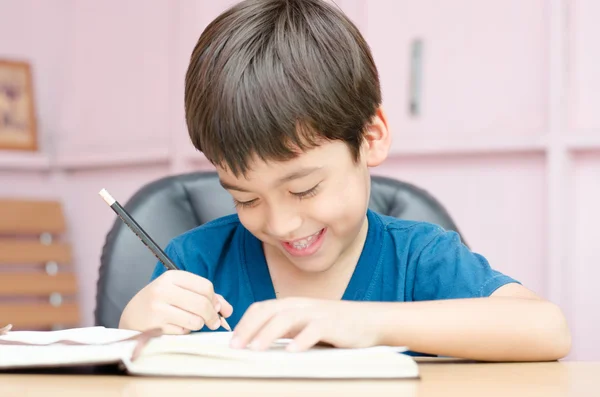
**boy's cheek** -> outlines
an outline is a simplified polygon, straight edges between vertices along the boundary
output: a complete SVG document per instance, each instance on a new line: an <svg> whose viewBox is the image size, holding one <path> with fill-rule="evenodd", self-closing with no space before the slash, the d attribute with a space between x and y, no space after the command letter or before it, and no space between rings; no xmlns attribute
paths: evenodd
<svg viewBox="0 0 600 397"><path fill-rule="evenodd" d="M253 233L260 232L261 228L260 211L253 209L250 211L242 209L241 211L238 211L238 216L243 226L248 230Z"/></svg>
<svg viewBox="0 0 600 397"><path fill-rule="evenodd" d="M317 210L325 216L333 219L340 218L353 218L352 214L361 217L368 204L368 200L365 191L355 187L344 189L342 193L333 194L325 198L319 204L319 208Z"/></svg>

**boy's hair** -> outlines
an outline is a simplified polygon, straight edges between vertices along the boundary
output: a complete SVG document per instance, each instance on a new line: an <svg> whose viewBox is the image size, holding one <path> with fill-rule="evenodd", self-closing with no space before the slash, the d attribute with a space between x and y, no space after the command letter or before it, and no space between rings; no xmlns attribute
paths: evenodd
<svg viewBox="0 0 600 397"><path fill-rule="evenodd" d="M337 7L322 0L246 0L227 10L209 24L202 34L192 54L185 82L185 99L186 121L192 143L215 165L229 168L236 176L246 173L253 154L264 161L283 161L296 157L300 151L314 147L324 140L341 140L347 144L356 162L359 157L365 126L375 114L381 100L379 77L369 47L356 27Z"/></svg>

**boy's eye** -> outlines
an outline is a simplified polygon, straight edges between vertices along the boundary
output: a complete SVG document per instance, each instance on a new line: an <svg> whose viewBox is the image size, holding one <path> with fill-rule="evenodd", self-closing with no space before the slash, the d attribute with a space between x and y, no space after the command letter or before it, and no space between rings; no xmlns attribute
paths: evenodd
<svg viewBox="0 0 600 397"><path fill-rule="evenodd" d="M258 199L255 199L247 201L241 201L234 199L234 203L236 208L248 208L252 207L256 204L257 200Z"/></svg>
<svg viewBox="0 0 600 397"><path fill-rule="evenodd" d="M289 192L294 196L300 199L311 197L316 195L320 183L310 189L300 192ZM251 208L257 205L259 199L254 199L246 201L241 201L234 198L233 199L236 208Z"/></svg>
<svg viewBox="0 0 600 397"><path fill-rule="evenodd" d="M291 192L291 194L299 198L303 198L310 197L315 195L319 186L319 184L316 185L310 189L302 192Z"/></svg>

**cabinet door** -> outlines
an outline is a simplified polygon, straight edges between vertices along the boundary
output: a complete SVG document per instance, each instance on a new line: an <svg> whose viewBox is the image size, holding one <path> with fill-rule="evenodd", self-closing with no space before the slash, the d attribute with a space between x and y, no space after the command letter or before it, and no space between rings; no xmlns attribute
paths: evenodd
<svg viewBox="0 0 600 397"><path fill-rule="evenodd" d="M394 148L399 149L416 142L430 141L460 143L474 139L483 142L510 139L515 136L529 138L544 133L546 112L547 48L547 4L542 0L523 1L519 0L456 0L449 2L429 0L412 1L404 0L366 1L366 34L380 72L385 106L394 138Z"/></svg>
<svg viewBox="0 0 600 397"><path fill-rule="evenodd" d="M589 134L600 135L600 113L597 109L600 98L600 48L599 36L600 38L600 27L598 23L600 16L600 2L596 0L569 1L569 48L570 92L569 99L570 127L580 134Z"/></svg>

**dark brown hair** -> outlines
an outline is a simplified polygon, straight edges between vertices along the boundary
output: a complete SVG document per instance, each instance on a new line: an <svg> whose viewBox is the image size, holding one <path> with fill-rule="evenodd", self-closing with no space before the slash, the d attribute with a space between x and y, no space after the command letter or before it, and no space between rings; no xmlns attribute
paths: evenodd
<svg viewBox="0 0 600 397"><path fill-rule="evenodd" d="M206 27L193 51L185 82L185 100L186 120L191 141L213 164L229 168L236 176L247 173L251 156L255 155L264 161L272 160L283 161L295 157L300 151L316 146L323 140L340 140L346 142L356 162L359 156L364 129L381 103L381 97L378 73L368 46L357 28L337 7L322 0L246 0L225 11Z"/></svg>

